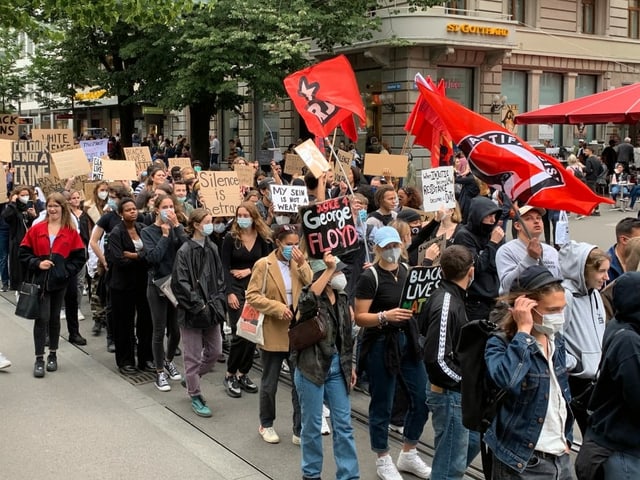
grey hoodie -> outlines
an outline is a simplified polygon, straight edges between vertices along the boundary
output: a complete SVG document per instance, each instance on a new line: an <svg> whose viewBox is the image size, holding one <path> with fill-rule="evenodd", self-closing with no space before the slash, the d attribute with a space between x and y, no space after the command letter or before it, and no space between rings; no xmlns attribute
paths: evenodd
<svg viewBox="0 0 640 480"><path fill-rule="evenodd" d="M562 248L559 253L560 265L567 304L565 311L565 322L563 332L566 341L567 357L567 365L570 375L585 379L593 379L596 375L601 356L602 339L604 334L606 313L600 293L595 289L588 290L585 281L585 265L589 254L596 246L588 243L571 241Z"/></svg>

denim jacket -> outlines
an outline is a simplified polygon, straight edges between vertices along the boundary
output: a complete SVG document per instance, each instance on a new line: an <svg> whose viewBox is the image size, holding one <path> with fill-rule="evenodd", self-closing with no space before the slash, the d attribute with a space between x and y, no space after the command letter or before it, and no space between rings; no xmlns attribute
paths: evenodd
<svg viewBox="0 0 640 480"><path fill-rule="evenodd" d="M510 343L498 336L493 336L488 340L485 351L485 359L489 376L498 387L506 390L506 394L490 427L484 435L484 440L499 461L522 473L532 456L540 435L547 410L550 381L547 361L537 345L534 337L524 333L516 333ZM564 434L568 442L572 441L573 416L570 409L570 395L566 365L565 339L559 334L555 334L554 370L567 405L567 417Z"/></svg>

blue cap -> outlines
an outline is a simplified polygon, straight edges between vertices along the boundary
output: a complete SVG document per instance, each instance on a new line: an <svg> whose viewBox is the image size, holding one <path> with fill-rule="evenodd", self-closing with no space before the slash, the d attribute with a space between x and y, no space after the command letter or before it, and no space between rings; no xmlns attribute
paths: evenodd
<svg viewBox="0 0 640 480"><path fill-rule="evenodd" d="M394 227L385 226L376 230L375 234L374 239L376 245L382 248L386 247L389 243L402 243L398 232Z"/></svg>

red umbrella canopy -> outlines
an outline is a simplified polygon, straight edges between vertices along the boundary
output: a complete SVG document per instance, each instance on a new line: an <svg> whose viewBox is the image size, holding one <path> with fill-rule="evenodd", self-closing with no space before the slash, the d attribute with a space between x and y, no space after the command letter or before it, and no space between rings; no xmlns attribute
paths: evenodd
<svg viewBox="0 0 640 480"><path fill-rule="evenodd" d="M632 124L640 121L640 82L630 85L590 95L515 116L515 123L520 124L578 124L621 123Z"/></svg>

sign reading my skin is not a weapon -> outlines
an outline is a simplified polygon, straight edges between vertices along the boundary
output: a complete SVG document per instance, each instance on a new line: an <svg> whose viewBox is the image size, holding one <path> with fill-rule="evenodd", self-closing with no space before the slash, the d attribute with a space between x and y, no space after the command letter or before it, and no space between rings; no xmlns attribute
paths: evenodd
<svg viewBox="0 0 640 480"><path fill-rule="evenodd" d="M426 267L420 266L408 268L409 270L403 288L399 307L412 310L414 314L419 314L422 310L427 300L439 285L441 278L441 266L430 266Z"/></svg>
<svg viewBox="0 0 640 480"><path fill-rule="evenodd" d="M330 251L335 255L339 256L354 250L358 248L358 236L348 197L340 197L300 208L302 225L310 257L321 259L325 251Z"/></svg>
<svg viewBox="0 0 640 480"><path fill-rule="evenodd" d="M36 186L38 178L42 178L50 175L50 169L51 157L49 151L48 146L44 141L17 141L13 143L12 160L12 164L15 168L14 181L14 185L27 185Z"/></svg>
<svg viewBox="0 0 640 480"><path fill-rule="evenodd" d="M281 212L292 213L297 213L300 206L304 206L309 204L306 186L298 186L280 185L272 184L270 187L274 212L281 213Z"/></svg>
<svg viewBox="0 0 640 480"><path fill-rule="evenodd" d="M200 171L198 175L201 199L205 208L209 209L213 217L231 217L235 215L236 209L241 202L240 182L235 171Z"/></svg>
<svg viewBox="0 0 640 480"><path fill-rule="evenodd" d="M424 211L436 211L443 207L446 208L455 208L455 196L453 167L439 167L422 170L423 207Z"/></svg>

